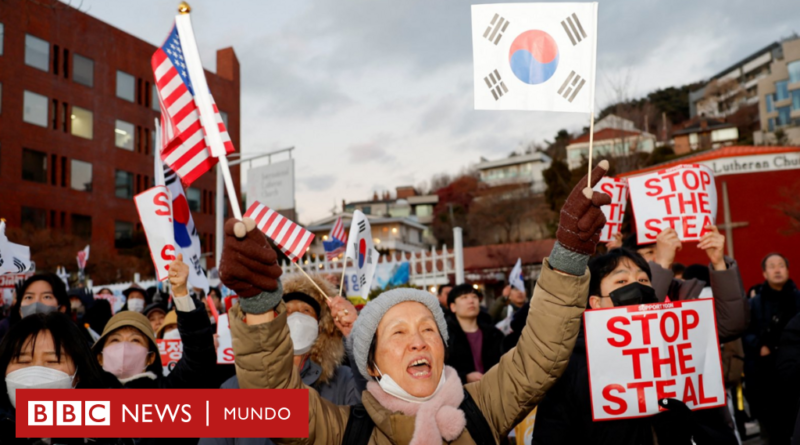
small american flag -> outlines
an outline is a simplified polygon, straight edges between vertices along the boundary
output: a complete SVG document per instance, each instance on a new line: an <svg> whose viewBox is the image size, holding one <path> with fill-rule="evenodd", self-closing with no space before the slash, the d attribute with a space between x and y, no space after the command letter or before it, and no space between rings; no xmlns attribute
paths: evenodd
<svg viewBox="0 0 800 445"><path fill-rule="evenodd" d="M88 244L83 250L78 252L77 255L77 260L78 266L81 271L85 270L85 268L89 258L90 247Z"/></svg>
<svg viewBox="0 0 800 445"><path fill-rule="evenodd" d="M174 25L164 44L154 53L151 59L162 113L162 146L161 157L166 164L179 175L183 184L187 186L216 165L218 159L212 156L204 135L204 131L199 116L199 110L194 99L194 90L184 61L182 44L176 27ZM235 151L218 109L211 97L216 119L227 153Z"/></svg>
<svg viewBox="0 0 800 445"><path fill-rule="evenodd" d="M325 250L327 259L331 260L335 258L346 251L347 237L341 217L339 217L329 233L330 240L326 241L323 241L323 246Z"/></svg>
<svg viewBox="0 0 800 445"><path fill-rule="evenodd" d="M314 238L313 234L275 211L255 200L243 217L249 217L255 220L258 229L267 235L281 250L292 262L296 261L304 255Z"/></svg>

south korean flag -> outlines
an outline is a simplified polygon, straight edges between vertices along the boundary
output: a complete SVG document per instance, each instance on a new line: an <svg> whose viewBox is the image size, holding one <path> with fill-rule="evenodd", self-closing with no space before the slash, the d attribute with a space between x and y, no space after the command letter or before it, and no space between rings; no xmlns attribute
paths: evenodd
<svg viewBox="0 0 800 445"><path fill-rule="evenodd" d="M594 106L597 24L597 3L519 3L472 5L472 36L473 44L475 109L488 110L528 110L578 112L590 113Z"/></svg>

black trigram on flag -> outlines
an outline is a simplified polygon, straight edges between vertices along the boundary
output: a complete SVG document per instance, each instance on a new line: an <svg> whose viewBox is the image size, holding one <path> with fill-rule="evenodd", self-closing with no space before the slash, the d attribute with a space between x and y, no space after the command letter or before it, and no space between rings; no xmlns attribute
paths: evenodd
<svg viewBox="0 0 800 445"><path fill-rule="evenodd" d="M359 227L359 233L364 232L366 228L366 222L362 220L363 221L359 221L358 225Z"/></svg>
<svg viewBox="0 0 800 445"><path fill-rule="evenodd" d="M561 21L561 24L569 38L574 46L581 42L584 39L588 37L582 26L576 14L574 12L572 15Z"/></svg>
<svg viewBox="0 0 800 445"><path fill-rule="evenodd" d="M571 71L567 78L563 83L557 92L560 95L566 99L571 103L577 95L584 85L586 81L578 75L576 75L575 71Z"/></svg>
<svg viewBox="0 0 800 445"><path fill-rule="evenodd" d="M497 14L495 14L492 20L483 35L483 37L488 39L488 40L496 45L498 44L509 24L507 20Z"/></svg>
<svg viewBox="0 0 800 445"><path fill-rule="evenodd" d="M362 287L366 285L366 278L363 274L359 276L359 282Z"/></svg>
<svg viewBox="0 0 800 445"><path fill-rule="evenodd" d="M17 273L21 273L25 271L28 267L22 261L17 258L13 258L13 261L14 265L17 269Z"/></svg>
<svg viewBox="0 0 800 445"><path fill-rule="evenodd" d="M487 85L495 99L496 100L503 96L504 93L508 93L508 90L501 78L498 71L496 69L488 75L484 79Z"/></svg>

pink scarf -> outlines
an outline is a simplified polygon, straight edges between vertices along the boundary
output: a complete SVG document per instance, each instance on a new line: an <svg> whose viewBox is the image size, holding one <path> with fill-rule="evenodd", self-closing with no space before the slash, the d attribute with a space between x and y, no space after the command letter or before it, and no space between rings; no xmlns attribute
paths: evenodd
<svg viewBox="0 0 800 445"><path fill-rule="evenodd" d="M464 412L458 409L464 398L463 387L457 373L452 367L445 366L445 383L439 392L431 399L422 403L413 403L399 399L385 392L377 382L372 381L367 384L367 389L383 407L393 412L399 412L408 416L415 416L415 430L409 445L441 445L441 438L448 442L452 441L461 435L466 425Z"/></svg>

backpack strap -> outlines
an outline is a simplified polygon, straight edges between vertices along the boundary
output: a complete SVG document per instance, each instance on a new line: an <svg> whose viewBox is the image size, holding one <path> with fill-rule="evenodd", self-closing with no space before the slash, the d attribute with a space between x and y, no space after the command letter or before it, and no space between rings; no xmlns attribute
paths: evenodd
<svg viewBox="0 0 800 445"><path fill-rule="evenodd" d="M465 387L464 392L464 399L459 407L464 412L466 420L466 427L470 435L477 445L482 445L497 444L490 426L480 409Z"/></svg>
<svg viewBox="0 0 800 445"><path fill-rule="evenodd" d="M363 404L360 404L351 406L350 415L347 422L343 437L342 444L353 445L368 445L373 430L375 425L373 421L367 412Z"/></svg>

